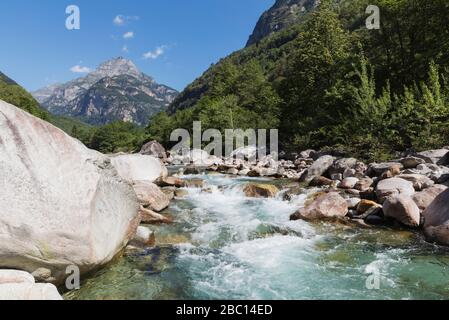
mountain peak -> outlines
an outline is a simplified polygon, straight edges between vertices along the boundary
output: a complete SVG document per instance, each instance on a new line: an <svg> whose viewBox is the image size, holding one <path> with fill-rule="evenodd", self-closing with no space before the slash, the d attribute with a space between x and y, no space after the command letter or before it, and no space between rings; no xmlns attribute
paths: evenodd
<svg viewBox="0 0 449 320"><path fill-rule="evenodd" d="M130 60L122 57L118 57L106 61L100 65L97 69L89 75L96 78L113 77L123 75L129 75L138 78L142 78L143 74L139 70L135 64Z"/></svg>
<svg viewBox="0 0 449 320"><path fill-rule="evenodd" d="M320 4L320 0L276 0L275 4L261 16L253 32L248 41L247 46L254 44L273 33L281 30L300 21L303 16L315 8Z"/></svg>
<svg viewBox="0 0 449 320"><path fill-rule="evenodd" d="M57 115L72 116L94 125L102 125L116 120L127 121L144 126L148 124L149 118L160 111L164 111L177 95L177 91L167 86L158 83L152 78L141 72L131 60L121 57L117 57L104 62L95 70L83 77L75 79L64 84L51 86L35 91L33 95L45 109Z"/></svg>

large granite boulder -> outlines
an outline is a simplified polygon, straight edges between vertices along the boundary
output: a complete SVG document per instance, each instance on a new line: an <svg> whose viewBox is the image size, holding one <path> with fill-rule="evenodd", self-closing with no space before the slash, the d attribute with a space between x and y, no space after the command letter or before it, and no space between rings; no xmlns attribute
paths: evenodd
<svg viewBox="0 0 449 320"><path fill-rule="evenodd" d="M434 185L436 183L425 175L417 174L402 174L396 177L399 178L412 182L414 187L416 191L421 191Z"/></svg>
<svg viewBox="0 0 449 320"><path fill-rule="evenodd" d="M160 212L169 206L170 202L170 197L165 194L158 186L148 181L134 181L133 186L134 190L138 198L141 205L154 211Z"/></svg>
<svg viewBox="0 0 449 320"><path fill-rule="evenodd" d="M112 163L117 170L119 175L125 180L131 183L135 181L146 181L153 182L161 178L167 177L168 172L165 166L160 160L152 156L137 154L127 154L116 156L111 158Z"/></svg>
<svg viewBox="0 0 449 320"><path fill-rule="evenodd" d="M165 148L158 142L154 140L144 144L144 145L141 149L140 154L152 156L160 159L165 160L167 159L167 154Z"/></svg>
<svg viewBox="0 0 449 320"><path fill-rule="evenodd" d="M437 196L436 198L430 205L423 213L424 224L423 226L424 232L428 240L449 246L449 190L446 190Z"/></svg>
<svg viewBox="0 0 449 320"><path fill-rule="evenodd" d="M427 163L433 164L444 165L448 164L449 162L449 149L444 148L442 149L432 150L420 152L421 153L416 154L416 157L422 159Z"/></svg>
<svg viewBox="0 0 449 320"><path fill-rule="evenodd" d="M394 219L407 226L412 227L418 227L420 223L420 211L418 207L411 197L402 195L395 197L391 197L387 199L383 205L383 212L385 217L389 217Z"/></svg>
<svg viewBox="0 0 449 320"><path fill-rule="evenodd" d="M276 196L279 191L279 190L276 186L267 184L260 184L250 183L245 186L244 189L245 196L249 197L258 198L271 198L276 197Z"/></svg>
<svg viewBox="0 0 449 320"><path fill-rule="evenodd" d="M290 217L291 220L300 220L298 219L311 220L344 217L347 215L349 209L348 206L347 201L336 192L330 192L318 196L315 200L308 204L303 208L299 210Z"/></svg>
<svg viewBox="0 0 449 320"><path fill-rule="evenodd" d="M354 158L341 158L343 159L336 160L329 169L329 175L339 174L343 174L346 170L355 168L358 162L358 160Z"/></svg>
<svg viewBox="0 0 449 320"><path fill-rule="evenodd" d="M63 300L57 289L53 284L36 284L33 276L26 272L15 270L0 270L0 300Z"/></svg>
<svg viewBox="0 0 449 320"><path fill-rule="evenodd" d="M381 180L378 184L376 188L376 195L380 203L382 203L389 197L394 197L400 195L413 196L415 190L412 182L399 178L388 178L390 179Z"/></svg>
<svg viewBox="0 0 449 320"><path fill-rule="evenodd" d="M82 274L105 264L112 260L126 245L133 236L140 221L138 200L131 186L121 178L106 156L88 149L81 143L50 124L35 117L0 100L0 267L25 270L31 273L40 268L51 270L51 277L55 283L62 283L66 277L66 268L70 265L78 266Z"/></svg>
<svg viewBox="0 0 449 320"><path fill-rule="evenodd" d="M335 157L329 155L325 155L317 159L302 175L300 179L300 181L309 183L316 177L323 176L333 164L335 160Z"/></svg>
<svg viewBox="0 0 449 320"><path fill-rule="evenodd" d="M413 199L421 211L424 211L435 199L438 195L447 189L447 187L446 186L438 184L424 190L413 195Z"/></svg>

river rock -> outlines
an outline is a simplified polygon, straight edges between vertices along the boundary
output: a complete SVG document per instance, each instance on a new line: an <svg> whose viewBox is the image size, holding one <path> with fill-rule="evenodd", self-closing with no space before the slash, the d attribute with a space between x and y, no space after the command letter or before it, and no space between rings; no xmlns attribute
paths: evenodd
<svg viewBox="0 0 449 320"><path fill-rule="evenodd" d="M154 156L152 157L158 158L164 161L167 159L167 154L165 148L158 142L154 140L143 145L141 149L140 154L145 155Z"/></svg>
<svg viewBox="0 0 449 320"><path fill-rule="evenodd" d="M312 149L307 149L309 150L305 150L299 153L299 158L304 159L311 158L317 153L316 151Z"/></svg>
<svg viewBox="0 0 449 320"><path fill-rule="evenodd" d="M276 196L279 191L279 190L276 186L272 185L264 184L258 184L250 183L245 186L243 191L244 191L246 197L261 198L272 198Z"/></svg>
<svg viewBox="0 0 449 320"><path fill-rule="evenodd" d="M333 163L329 169L329 173L330 175L335 174L343 174L346 170L350 169L354 169L354 168L357 164L358 160L354 158L343 158L338 160L337 160ZM355 174L355 169L354 172Z"/></svg>
<svg viewBox="0 0 449 320"><path fill-rule="evenodd" d="M137 247L144 247L142 248L153 246L155 243L155 236L154 232L147 227L143 226L139 226L137 229L136 233L131 242L130 245Z"/></svg>
<svg viewBox="0 0 449 320"><path fill-rule="evenodd" d="M19 283L27 283L34 284L35 282L35 278L29 273L24 271L16 270L0 270L0 285L14 283L18 284Z"/></svg>
<svg viewBox="0 0 449 320"><path fill-rule="evenodd" d="M442 149L432 150L420 152L421 153L416 154L416 157L423 159L426 163L441 165L445 165L448 164L448 154L449 150L444 148Z"/></svg>
<svg viewBox="0 0 449 320"><path fill-rule="evenodd" d="M357 190L362 191L366 191L370 189L370 187L372 187L374 183L373 179L372 179L368 177L362 177L364 178L360 178L354 187Z"/></svg>
<svg viewBox="0 0 449 320"><path fill-rule="evenodd" d="M166 168L160 160L152 156L136 154L130 155L122 155L116 156L111 159L112 163L117 170L119 174L122 178L132 184L135 181L146 181L153 182L160 178L166 177L169 174Z"/></svg>
<svg viewBox="0 0 449 320"><path fill-rule="evenodd" d="M305 170L300 179L301 182L310 182L314 177L321 176L332 166L335 160L335 158L331 156L327 155L325 155L316 160L309 168Z"/></svg>
<svg viewBox="0 0 449 320"><path fill-rule="evenodd" d="M141 222L147 224L162 224L160 223L168 224L173 222L173 219L171 218L155 212L149 209L142 207L141 206L139 213L141 218Z"/></svg>
<svg viewBox="0 0 449 320"><path fill-rule="evenodd" d="M51 270L46 268L39 268L33 272L32 275L37 282L55 282L56 280L53 276L52 278Z"/></svg>
<svg viewBox="0 0 449 320"><path fill-rule="evenodd" d="M377 177L390 178L395 176L399 174L403 168L403 166L401 163L391 162L388 162L384 163L371 163L368 169L367 174L372 177Z"/></svg>
<svg viewBox="0 0 449 320"><path fill-rule="evenodd" d="M334 184L334 181L325 177L321 176L317 177L314 177L310 183L309 184L310 187L315 187L330 186Z"/></svg>
<svg viewBox="0 0 449 320"><path fill-rule="evenodd" d="M437 242L441 244L449 246L449 189L448 189L438 195L432 203L428 207L423 213L423 217L424 223L423 227L425 235L428 240L433 242Z"/></svg>
<svg viewBox="0 0 449 320"><path fill-rule="evenodd" d="M10 284L0 285L0 300L19 300L24 301L28 300L33 301L56 300L63 300L61 296L58 292L56 287L52 284L34 284L22 283L20 284Z"/></svg>
<svg viewBox="0 0 449 320"><path fill-rule="evenodd" d="M394 219L409 227L418 227L420 223L420 211L418 207L411 197L404 195L400 195L388 198L383 205L383 212L385 217L389 217Z"/></svg>
<svg viewBox="0 0 449 320"><path fill-rule="evenodd" d="M399 178L391 178L389 179L381 180L378 184L376 190L376 195L380 203L382 203L389 197L394 197L399 195L403 195L411 197L415 192L412 182Z"/></svg>
<svg viewBox="0 0 449 320"><path fill-rule="evenodd" d="M134 234L139 222L137 198L130 185L119 176L107 157L86 147L57 128L7 103L0 100L0 267L20 269L31 272L43 267L51 270L55 283L63 283L66 276L67 265L75 265L79 267L82 274L105 265L121 251Z"/></svg>
<svg viewBox="0 0 449 320"><path fill-rule="evenodd" d="M186 197L188 195L188 191L184 189L179 189L175 191L175 197L180 198Z"/></svg>
<svg viewBox="0 0 449 320"><path fill-rule="evenodd" d="M349 209L346 200L337 193L335 192L320 194L316 199L306 206L295 213L289 218L292 220L297 220L301 219L308 220L323 219L328 218L343 217L347 214Z"/></svg>
<svg viewBox="0 0 449 320"><path fill-rule="evenodd" d="M172 176L168 177L164 177L160 178L156 181L156 185L157 185L160 187L175 187L180 188L185 187L186 184L185 181L179 178Z"/></svg>
<svg viewBox="0 0 449 320"><path fill-rule="evenodd" d="M443 185L435 185L431 187L424 190L413 195L413 199L422 212L423 211L435 200L435 199L438 195L447 189L447 187Z"/></svg>
<svg viewBox="0 0 449 320"><path fill-rule="evenodd" d="M425 160L421 158L410 156L400 160L401 164L403 165L405 169L415 169L418 165L426 163L425 162Z"/></svg>
<svg viewBox="0 0 449 320"><path fill-rule="evenodd" d="M350 177L343 179L343 180L339 186L340 188L345 189L353 189L356 185L358 183L359 179L354 177Z"/></svg>
<svg viewBox="0 0 449 320"><path fill-rule="evenodd" d="M253 145L249 145L251 146L242 147L238 148L231 153L230 158L234 158L248 160L256 160L258 151L257 146Z"/></svg>
<svg viewBox="0 0 449 320"><path fill-rule="evenodd" d="M227 170L226 173L226 174L231 175L237 175L239 174L239 170L236 168L231 168Z"/></svg>
<svg viewBox="0 0 449 320"><path fill-rule="evenodd" d="M55 286L51 284L36 284L33 276L27 272L16 270L0 270L0 300L62 300L62 298Z"/></svg>
<svg viewBox="0 0 449 320"><path fill-rule="evenodd" d="M361 215L373 208L382 208L382 206L376 202L364 199L362 199L359 203L357 207L357 212L360 216Z"/></svg>
<svg viewBox="0 0 449 320"><path fill-rule="evenodd" d="M347 205L348 203L348 208L352 209L357 208L357 207L361 200L360 198L348 198L347 200L346 198Z"/></svg>
<svg viewBox="0 0 449 320"><path fill-rule="evenodd" d="M204 180L199 178L194 178L192 179L186 179L185 182L185 186L189 188L203 188L204 186Z"/></svg>
<svg viewBox="0 0 449 320"><path fill-rule="evenodd" d="M170 200L168 196L164 193L162 191L158 186L150 182L146 181L136 181L133 185L134 190L140 203L144 206L154 211L160 212L169 206Z"/></svg>
<svg viewBox="0 0 449 320"><path fill-rule="evenodd" d="M190 165L185 168L184 167L183 174L186 175L197 175L201 174L201 169L195 166Z"/></svg>
<svg viewBox="0 0 449 320"><path fill-rule="evenodd" d="M424 189L428 188L434 185L435 183L434 181L427 177L423 175L417 174L402 174L396 177L399 178L409 181L413 183L413 186L416 191L420 191Z"/></svg>

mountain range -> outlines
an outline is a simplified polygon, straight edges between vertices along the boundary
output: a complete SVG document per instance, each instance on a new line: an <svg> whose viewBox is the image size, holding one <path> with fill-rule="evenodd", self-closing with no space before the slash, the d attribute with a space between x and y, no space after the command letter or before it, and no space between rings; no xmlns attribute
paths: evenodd
<svg viewBox="0 0 449 320"><path fill-rule="evenodd" d="M147 125L150 117L159 112L165 110L178 94L176 90L164 85L156 83L154 79L140 71L133 62L122 57L118 57L104 62L95 70L83 77L61 84L54 84L36 91L32 93L41 106L53 114L74 117L92 125L103 125L116 120L131 122L141 126Z"/></svg>

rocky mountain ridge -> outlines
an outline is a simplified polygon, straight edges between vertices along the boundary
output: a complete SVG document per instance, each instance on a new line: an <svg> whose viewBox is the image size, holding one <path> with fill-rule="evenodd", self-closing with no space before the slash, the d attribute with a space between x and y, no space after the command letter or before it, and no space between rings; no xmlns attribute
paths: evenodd
<svg viewBox="0 0 449 320"><path fill-rule="evenodd" d="M83 77L76 79L64 84L55 84L34 92L33 95L42 106L53 114L76 117L94 125L102 125L117 120L132 122L138 125L146 125L151 116L165 109L174 99L178 93L175 89L159 84L152 78L141 72L132 61L120 57L105 62L92 72Z"/></svg>
<svg viewBox="0 0 449 320"><path fill-rule="evenodd" d="M254 30L247 43L248 47L260 41L264 38L272 34L298 22L309 12L318 6L321 0L277 0L274 5L261 16Z"/></svg>

